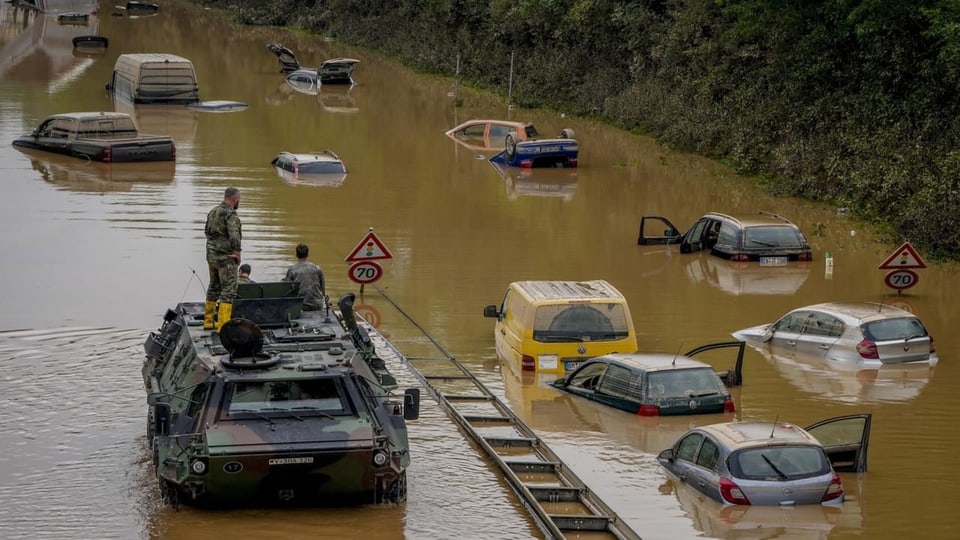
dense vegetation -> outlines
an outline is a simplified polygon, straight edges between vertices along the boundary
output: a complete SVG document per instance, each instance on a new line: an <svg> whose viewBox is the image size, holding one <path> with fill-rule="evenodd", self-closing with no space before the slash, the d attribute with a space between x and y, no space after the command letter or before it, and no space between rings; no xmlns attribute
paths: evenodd
<svg viewBox="0 0 960 540"><path fill-rule="evenodd" d="M515 53L514 102L527 107L554 107L572 114L591 116L656 137L665 144L722 159L743 173L759 176L776 192L827 201L851 208L864 218L882 221L891 241L909 240L934 255L960 258L960 55L960 3L956 0L259 0L199 0L206 4L232 9L241 23L298 27L384 52L424 71L451 74L460 54L464 79L474 85L505 93L511 53Z"/></svg>

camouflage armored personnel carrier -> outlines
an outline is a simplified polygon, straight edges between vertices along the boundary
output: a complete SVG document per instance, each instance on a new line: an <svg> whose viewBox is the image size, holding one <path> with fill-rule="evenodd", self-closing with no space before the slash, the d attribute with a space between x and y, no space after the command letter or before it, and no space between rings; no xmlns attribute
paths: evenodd
<svg viewBox="0 0 960 540"><path fill-rule="evenodd" d="M177 506L180 501L200 506L334 505L403 502L406 497L406 469L410 462L406 420L418 418L419 390L414 388L395 396L396 382L377 353L369 336L374 328L358 323L353 312L354 294L343 295L336 310L304 311L296 282L240 284L231 319L219 331L203 330L203 303L182 303L167 311L159 329L151 333L145 344L146 357L142 371L149 404L147 432L163 499Z"/></svg>

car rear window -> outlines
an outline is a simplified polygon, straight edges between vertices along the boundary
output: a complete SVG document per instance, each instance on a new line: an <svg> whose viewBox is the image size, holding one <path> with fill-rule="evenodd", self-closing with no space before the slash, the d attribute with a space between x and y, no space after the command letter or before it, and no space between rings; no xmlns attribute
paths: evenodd
<svg viewBox="0 0 960 540"><path fill-rule="evenodd" d="M732 474L738 478L754 480L782 480L797 479L827 474L832 470L829 461L821 448L816 446L767 446L758 448L753 448L736 452L729 458L729 466Z"/></svg>
<svg viewBox="0 0 960 540"><path fill-rule="evenodd" d="M539 134L535 127L533 125L529 125L524 128L524 129L527 140L528 139L536 138Z"/></svg>
<svg viewBox="0 0 960 540"><path fill-rule="evenodd" d="M319 162L305 163L301 163L298 170L300 174L331 174L344 173L345 169L342 162L324 161Z"/></svg>
<svg viewBox="0 0 960 540"><path fill-rule="evenodd" d="M543 342L586 341L607 341L624 339L629 336L629 328L623 304L613 303L603 304L569 304L541 306L536 310L533 333L534 340Z"/></svg>
<svg viewBox="0 0 960 540"><path fill-rule="evenodd" d="M795 228L788 226L753 226L744 229L744 248L771 247L800 247L804 244L799 233Z"/></svg>
<svg viewBox="0 0 960 540"><path fill-rule="evenodd" d="M711 367L669 370L651 372L648 376L648 396L654 399L665 398L684 398L718 394L724 391L723 383Z"/></svg>
<svg viewBox="0 0 960 540"><path fill-rule="evenodd" d="M920 337L927 336L927 331L918 318L911 317L897 317L899 318L884 319L866 323L861 328L865 338L872 341L884 341Z"/></svg>

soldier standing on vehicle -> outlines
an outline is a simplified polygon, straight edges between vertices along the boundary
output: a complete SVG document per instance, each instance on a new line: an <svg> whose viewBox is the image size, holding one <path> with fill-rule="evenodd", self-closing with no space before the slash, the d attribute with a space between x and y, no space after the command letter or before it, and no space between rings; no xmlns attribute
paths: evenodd
<svg viewBox="0 0 960 540"><path fill-rule="evenodd" d="M294 281L299 283L299 294L305 297L303 310L321 310L325 305L325 285L324 274L319 266L307 260L309 253L309 247L302 243L296 246L296 254L298 262L289 267L282 281Z"/></svg>
<svg viewBox="0 0 960 540"><path fill-rule="evenodd" d="M241 222L236 212L241 198L239 189L232 187L225 189L223 202L208 212L205 226L206 246L206 255L209 269L210 281L206 296L204 320L204 329L218 329L231 318L233 302L236 296L238 281L238 268L241 258ZM219 299L219 311L215 308ZM216 312L216 321L213 319Z"/></svg>

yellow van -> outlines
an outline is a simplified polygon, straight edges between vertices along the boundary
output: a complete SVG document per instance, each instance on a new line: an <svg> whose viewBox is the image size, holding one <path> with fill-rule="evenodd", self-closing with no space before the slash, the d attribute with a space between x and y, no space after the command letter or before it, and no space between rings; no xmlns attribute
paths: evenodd
<svg viewBox="0 0 960 540"><path fill-rule="evenodd" d="M608 282L601 280L587 281L518 281L510 284L500 306L492 305L485 307L484 316L498 319L495 326L495 338L498 355L515 370L562 375L575 369L586 359L613 352L631 353L637 350L636 333L625 297Z"/></svg>
<svg viewBox="0 0 960 540"><path fill-rule="evenodd" d="M107 89L113 93L115 97L134 103L166 103L189 104L200 101L197 79L192 62L185 58L173 54L161 53L137 53L135 54L122 54L117 58L111 80L107 85Z"/></svg>

